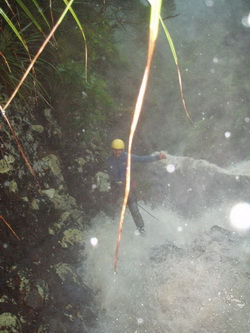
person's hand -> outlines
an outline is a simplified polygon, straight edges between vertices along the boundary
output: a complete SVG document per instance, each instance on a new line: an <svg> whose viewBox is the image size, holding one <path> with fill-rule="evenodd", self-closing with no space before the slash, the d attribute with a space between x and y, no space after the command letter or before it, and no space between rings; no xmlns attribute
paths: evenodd
<svg viewBox="0 0 250 333"><path fill-rule="evenodd" d="M122 181L116 181L115 184L120 186L124 184L124 182Z"/></svg>
<svg viewBox="0 0 250 333"><path fill-rule="evenodd" d="M160 153L158 156L159 158L159 160L166 159L167 159L167 157L164 153Z"/></svg>

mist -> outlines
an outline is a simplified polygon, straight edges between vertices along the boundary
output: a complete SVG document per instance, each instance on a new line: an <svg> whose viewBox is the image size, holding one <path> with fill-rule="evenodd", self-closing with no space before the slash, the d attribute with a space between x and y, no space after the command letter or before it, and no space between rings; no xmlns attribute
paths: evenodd
<svg viewBox="0 0 250 333"><path fill-rule="evenodd" d="M194 127L186 116L182 104L176 67L166 36L161 27L157 42L148 86L142 112L134 142L134 150L140 153L164 149L175 155L184 155L196 158L201 158L222 166L226 166L243 159L248 158L249 122L249 55L249 3L245 1L206 1L201 0L185 1L175 1L175 10L169 11L173 17L164 21L172 38L177 55L182 78L184 96L188 112L194 124ZM131 71L123 80L124 84L123 88L125 92L137 91L135 84L142 76L146 60L146 52L147 44L145 40L146 28L142 31L131 25L118 39L118 46L123 57L130 63Z"/></svg>
<svg viewBox="0 0 250 333"><path fill-rule="evenodd" d="M250 252L249 229L242 231L234 227L230 220L230 211L235 203L240 202L247 197L233 185L234 198L229 198L224 190L216 204L206 191L207 205L198 207L198 214L192 215L192 205L200 195L195 186L193 193L179 193L181 204L183 195L193 196L185 210L180 213L168 201L172 194L171 187L167 188L168 181L160 179L159 183L166 185L164 200L159 200L154 209L140 200L146 233L143 237L134 236L135 226L130 214L126 213L118 259L117 274L114 276L114 259L119 219L119 214L112 220L102 212L96 216L84 238L86 261L77 270L84 281L96 294L96 301L99 311L95 326L90 333L133 333L145 332L156 333L249 332L250 305L249 282L249 256ZM151 153L155 150L167 150L173 155L189 156L195 159L203 159L206 166L211 162L223 168L228 166L232 169L218 169L214 174L220 177L220 172L236 177L246 176L245 185L249 183L248 141L249 137L249 62L250 7L247 1L179 0L175 1L177 17L166 22L175 45L182 73L185 99L192 119L197 125L192 126L185 116L181 102L175 65L165 35L160 33L143 111L135 139L134 151ZM134 66L134 75L139 75L143 68L145 49L132 28L119 45L121 52ZM160 177L153 166L150 170L155 178ZM123 89L130 90L127 77ZM236 122L242 124L241 130L235 127ZM201 165L205 180L207 170ZM206 188L211 180L208 176ZM178 192L174 192L178 202Z"/></svg>
<svg viewBox="0 0 250 333"><path fill-rule="evenodd" d="M116 275L115 276L113 264L117 235L117 223L101 214L96 217L91 228L86 235L85 241L87 253L87 259L83 267L79 268L79 274L84 275L84 280L96 293L96 299L100 310L99 315L96 319L96 327L92 332L190 332L249 332L249 326L249 255L250 248L249 235L239 235L234 231L229 232L222 228L230 229L229 219L225 217L225 210L221 207L208 211L202 218L195 220L187 220L176 215L171 211L159 208L153 211L145 207L157 220L142 212L145 222L146 234L142 237L134 236L133 232L135 228L131 216L127 214L124 225ZM94 246L90 243L93 237L98 238L98 245Z"/></svg>
<svg viewBox="0 0 250 333"><path fill-rule="evenodd" d="M249 162L225 169L201 160L194 160L170 155L167 160L155 162L150 166L150 172L155 172L161 180L162 188L159 193L164 199L153 209L142 201L138 203L144 220L146 233L141 236L134 236L135 225L129 212L126 211L119 253L116 274L114 274L114 266L115 252L118 233L119 213L112 219L102 211L93 220L83 239L85 249L83 253L84 263L78 267L78 273L86 284L95 292L96 302L99 311L92 333L111 332L162 332L249 332L250 294L249 294L250 214L250 204L243 200L249 188ZM171 176L177 184L180 177L179 168L186 176L180 180L183 188L179 200L186 208L177 212L176 205L169 199L177 189L171 188ZM200 181L200 175L207 174L208 181L217 189L215 181L226 176L223 185L219 182L216 201L209 197L213 195ZM192 168L197 175L197 180L192 183L193 188L189 188L194 172L188 173ZM241 188L246 193L237 193L237 188ZM240 211L240 207L246 207L248 210ZM197 190L199 182L202 189Z"/></svg>

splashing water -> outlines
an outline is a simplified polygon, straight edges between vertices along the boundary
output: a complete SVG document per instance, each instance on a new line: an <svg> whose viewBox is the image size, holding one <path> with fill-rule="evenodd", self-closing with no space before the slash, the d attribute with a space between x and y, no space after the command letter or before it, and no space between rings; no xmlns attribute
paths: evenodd
<svg viewBox="0 0 250 333"><path fill-rule="evenodd" d="M148 332L152 333L199 332L236 332L247 333L249 325L248 321L250 309L250 294L248 286L249 270L249 258L250 248L249 235L238 235L231 226L228 215L229 207L228 205L208 212L198 220L187 220L177 216L169 210L159 209L151 211L149 207L145 208L161 221L154 220L149 216L143 215L145 222L146 235L137 237L133 233L135 227L131 217L128 212L126 214L116 276L113 272L113 262L118 225L118 220L114 221L101 213L93 220L92 226L86 234L86 244L85 253L87 257L84 267L83 279L96 293L96 301L99 305L99 310L96 327L92 329L89 333L115 333ZM98 247L94 248L89 241L93 234L99 240ZM211 228L215 224L219 226Z"/></svg>

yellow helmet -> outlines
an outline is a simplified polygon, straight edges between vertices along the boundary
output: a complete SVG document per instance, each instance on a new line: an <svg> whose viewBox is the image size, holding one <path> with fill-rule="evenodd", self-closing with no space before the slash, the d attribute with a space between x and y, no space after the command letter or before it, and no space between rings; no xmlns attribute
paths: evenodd
<svg viewBox="0 0 250 333"><path fill-rule="evenodd" d="M123 150L125 146L124 140L123 142L121 139L116 139L112 141L111 147L114 149L120 149L118 150L122 149Z"/></svg>

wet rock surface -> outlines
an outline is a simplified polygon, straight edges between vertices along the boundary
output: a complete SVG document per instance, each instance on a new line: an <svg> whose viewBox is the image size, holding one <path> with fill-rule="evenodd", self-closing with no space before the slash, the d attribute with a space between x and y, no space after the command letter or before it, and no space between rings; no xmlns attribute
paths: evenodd
<svg viewBox="0 0 250 333"><path fill-rule="evenodd" d="M24 109L21 116L17 114L11 118L15 131L19 133L21 145L34 171L35 178L32 174L17 148L7 126L3 125L1 136L1 158L0 162L1 184L1 193L0 204L1 212L0 235L1 261L0 274L0 331L5 333L26 332L33 333L88 332L88 327L93 326L96 316L95 304L92 291L85 285L77 272L78 265L84 261L84 257L79 257L79 251L84 249L83 235L86 227L89 223L91 216L90 210L84 209L90 203L92 215L96 208L94 198L90 199L89 187L85 186L82 176L83 170L75 167L76 162L72 161L72 153L65 159L65 151L61 149L61 131L54 118L52 110L44 110L46 120L42 123L37 123L35 117L30 117ZM88 175L89 185L95 178L95 162L93 158L94 152L85 146L85 152L75 151L76 155L82 153L87 161L84 170ZM74 195L72 185L67 179L78 178L79 194ZM92 163L92 172L89 171ZM13 228L14 234L9 227Z"/></svg>

